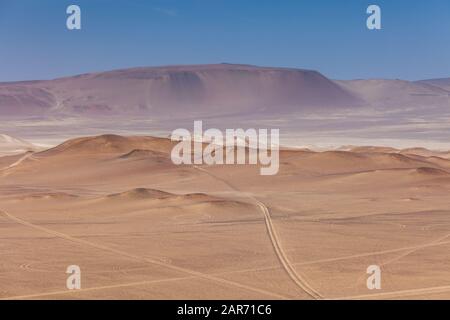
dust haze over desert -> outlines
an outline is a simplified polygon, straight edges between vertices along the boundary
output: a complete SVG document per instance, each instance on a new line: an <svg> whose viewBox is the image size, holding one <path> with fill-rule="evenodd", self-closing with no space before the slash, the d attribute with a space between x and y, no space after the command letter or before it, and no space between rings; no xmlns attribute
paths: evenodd
<svg viewBox="0 0 450 320"><path fill-rule="evenodd" d="M0 83L0 299L268 299L450 299L450 78L407 80L386 78L336 79L319 70L231 63L146 66L77 74L46 80L28 80ZM205 129L280 130L279 169L274 175L261 175L261 164L174 164L172 151L179 142L170 135L178 129L194 130L194 121L202 121ZM81 287L69 291L66 271L70 265L81 269ZM375 265L381 272L381 288L369 288L368 270ZM240 150L248 157L253 147L244 139L244 144L231 148L220 146L225 155ZM172 19L178 16L177 12L158 10Z"/></svg>
<svg viewBox="0 0 450 320"><path fill-rule="evenodd" d="M282 128L282 140L285 145L300 147L316 147L335 148L345 145L382 145L403 148L420 146L435 149L450 149L448 141L449 97L448 79L416 81L390 80L331 80L317 71L283 68L274 68L227 64L209 65L161 67L146 67L87 74L46 81L32 81L8 83L0 83L0 109L3 131L12 136L19 136L32 142L54 145L74 137L107 133L168 136L175 127L192 127L193 120L202 119L211 127L225 128L232 127L272 127Z"/></svg>

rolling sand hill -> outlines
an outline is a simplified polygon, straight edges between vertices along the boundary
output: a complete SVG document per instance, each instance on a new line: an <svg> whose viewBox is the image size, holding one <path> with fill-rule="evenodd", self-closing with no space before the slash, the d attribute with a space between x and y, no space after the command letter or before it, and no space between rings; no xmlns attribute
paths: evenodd
<svg viewBox="0 0 450 320"><path fill-rule="evenodd" d="M105 135L70 140L50 150L0 158L0 227L1 233L0 298L23 299L326 299L395 299L399 298L448 299L450 294L450 199L450 167L447 160L419 149L405 151L370 146L354 150L318 152L290 149L280 151L280 174L273 176L260 176L257 166L234 165L208 166L174 166L170 160L171 141L159 138ZM382 290L371 291L366 288L366 268L374 263L382 267ZM66 267L75 264L82 268L82 289L74 292L66 289Z"/></svg>
<svg viewBox="0 0 450 320"><path fill-rule="evenodd" d="M42 152L37 155L44 157L56 155L64 156L67 155L77 155L114 153L119 154L123 154L121 158L129 158L138 156L141 154L150 153L155 154L155 152L170 152L174 144L170 140L161 138L149 137L125 137L117 135L104 135L96 137L84 137L70 140L53 148Z"/></svg>

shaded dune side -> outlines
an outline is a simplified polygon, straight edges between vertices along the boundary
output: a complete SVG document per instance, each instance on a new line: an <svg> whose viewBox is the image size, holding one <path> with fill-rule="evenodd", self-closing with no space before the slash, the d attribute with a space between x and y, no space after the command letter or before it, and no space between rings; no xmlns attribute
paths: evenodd
<svg viewBox="0 0 450 320"><path fill-rule="evenodd" d="M121 156L128 158L140 154L146 153L154 155L168 153L174 144L168 139L151 137L140 137L136 136L130 137L108 134L99 136L79 138L66 141L54 148L36 154L36 156L74 155L99 154L103 153L120 154L124 154Z"/></svg>
<svg viewBox="0 0 450 320"><path fill-rule="evenodd" d="M219 202L224 200L224 199L203 193L198 193L176 194L159 190L157 189L140 187L121 192L110 194L98 199L107 200L160 200L164 199L177 200L183 200L197 202Z"/></svg>

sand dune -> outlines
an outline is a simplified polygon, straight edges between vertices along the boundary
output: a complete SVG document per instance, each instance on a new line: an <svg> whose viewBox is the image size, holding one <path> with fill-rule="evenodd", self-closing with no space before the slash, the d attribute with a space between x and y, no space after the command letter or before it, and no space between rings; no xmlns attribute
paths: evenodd
<svg viewBox="0 0 450 320"><path fill-rule="evenodd" d="M450 158L450 152L446 151L435 151L424 148L407 148L409 149L404 149L400 151L400 153L408 155L416 155L426 157L435 157L446 158Z"/></svg>
<svg viewBox="0 0 450 320"><path fill-rule="evenodd" d="M107 198L111 199L115 199L117 198L125 200L151 199L164 199L172 197L176 195L158 190L143 188L137 188L132 190L124 192L108 195Z"/></svg>
<svg viewBox="0 0 450 320"><path fill-rule="evenodd" d="M115 153L120 153L127 158L138 152L137 150L147 150L147 152L169 152L174 144L170 140L151 137L125 137L117 135L101 135L103 136L81 138L73 139L61 144L54 148L38 153L36 156L44 157L58 155L81 155L92 154Z"/></svg>
<svg viewBox="0 0 450 320"><path fill-rule="evenodd" d="M71 194L63 192L40 192L38 193L33 193L26 195L23 196L19 198L21 201L28 200L40 200L38 199L47 200L65 200L77 198L78 196Z"/></svg>
<svg viewBox="0 0 450 320"><path fill-rule="evenodd" d="M113 172L122 172L127 174L129 179L135 176L139 176L144 180L147 174L151 175L156 168L177 172L190 168L185 166L177 167L170 161L170 151L174 143L167 139L148 137L107 135L88 137L70 140L54 148L33 154L31 159L24 159L20 164L9 170L8 176L16 174L25 177L30 172L34 172L37 177L51 175L46 172L59 168L59 175L54 174L50 176L56 177L60 175L62 180L71 177L74 172L80 172L78 179L85 177L90 181L96 177L102 177L107 180L121 178ZM286 149L281 151L281 174L304 173L309 173L317 176L392 169L408 169L427 168L446 171L450 165L446 159L435 156L436 152L421 148L401 150L379 147L359 147L355 148L347 147L350 151L332 151L316 152L305 150ZM191 171L184 173L190 176L198 176L199 172ZM257 166L237 166L244 169ZM252 170L243 174L253 174ZM64 170L70 166L71 171Z"/></svg>
<svg viewBox="0 0 450 320"><path fill-rule="evenodd" d="M345 146L338 149L339 150L355 152L360 153L381 153L400 154L405 155L410 157L419 156L419 160L421 157L428 158L432 158L434 157L446 159L446 158L450 158L450 152L448 151L430 150L426 148L420 147L411 148L403 149L398 149L390 147L370 146Z"/></svg>
<svg viewBox="0 0 450 320"><path fill-rule="evenodd" d="M284 170L299 172L311 172L319 175L328 174L334 174L385 169L405 168L428 167L434 168L439 167L438 163L427 161L426 158L416 159L402 154L377 152L369 152L331 151L326 151L324 152L300 152L296 155L292 155L284 161L285 166Z"/></svg>
<svg viewBox="0 0 450 320"><path fill-rule="evenodd" d="M166 154L164 153L151 150L138 149L134 149L134 150L120 156L119 158L122 159L133 159L152 158L156 158L158 157L167 159Z"/></svg>
<svg viewBox="0 0 450 320"><path fill-rule="evenodd" d="M450 177L450 173L447 171L442 169L426 167L422 167L415 169L415 171L414 172L420 175L431 176L437 176Z"/></svg>
<svg viewBox="0 0 450 320"><path fill-rule="evenodd" d="M431 297L426 288L447 288L450 268L449 244L450 238L449 194L450 190L450 161L437 156L435 152L417 148L405 150L369 146L336 151L315 152L310 150L283 149L280 153L280 173L274 176L260 176L257 166L174 166L170 160L171 140L139 136L103 135L69 140L51 150L0 158L0 164L10 168L0 174L0 225L3 249L0 271L9 274L0 284L0 298L87 299L171 299L184 298L277 299L286 298L297 299L355 297L382 298L394 294L401 299L403 293L417 292L419 298ZM383 290L374 292L366 288L366 269L371 264L387 265L383 269ZM81 265L83 277L83 291L65 291L67 265ZM448 298L449 291L443 290L441 298Z"/></svg>

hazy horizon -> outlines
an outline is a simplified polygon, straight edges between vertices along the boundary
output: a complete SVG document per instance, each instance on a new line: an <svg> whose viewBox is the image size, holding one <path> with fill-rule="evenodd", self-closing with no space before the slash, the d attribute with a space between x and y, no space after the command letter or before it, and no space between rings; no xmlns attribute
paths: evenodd
<svg viewBox="0 0 450 320"><path fill-rule="evenodd" d="M1 82L51 79L92 72L147 66L228 63L284 67L317 70L329 78L342 80L375 78L413 80L444 78L450 77L450 65L447 58L450 54L450 41L446 41L450 24L445 14L450 11L450 3L444 0L422 1L375 1L382 9L382 29L374 31L366 28L366 8L373 2L362 0L340 3L328 0L321 0L319 4L305 1L278 3L267 1L178 1L121 1L109 2L80 0L76 2L82 10L82 30L70 31L65 26L67 6L73 3L68 1L20 1L0 0L0 38L5 45L0 52Z"/></svg>

